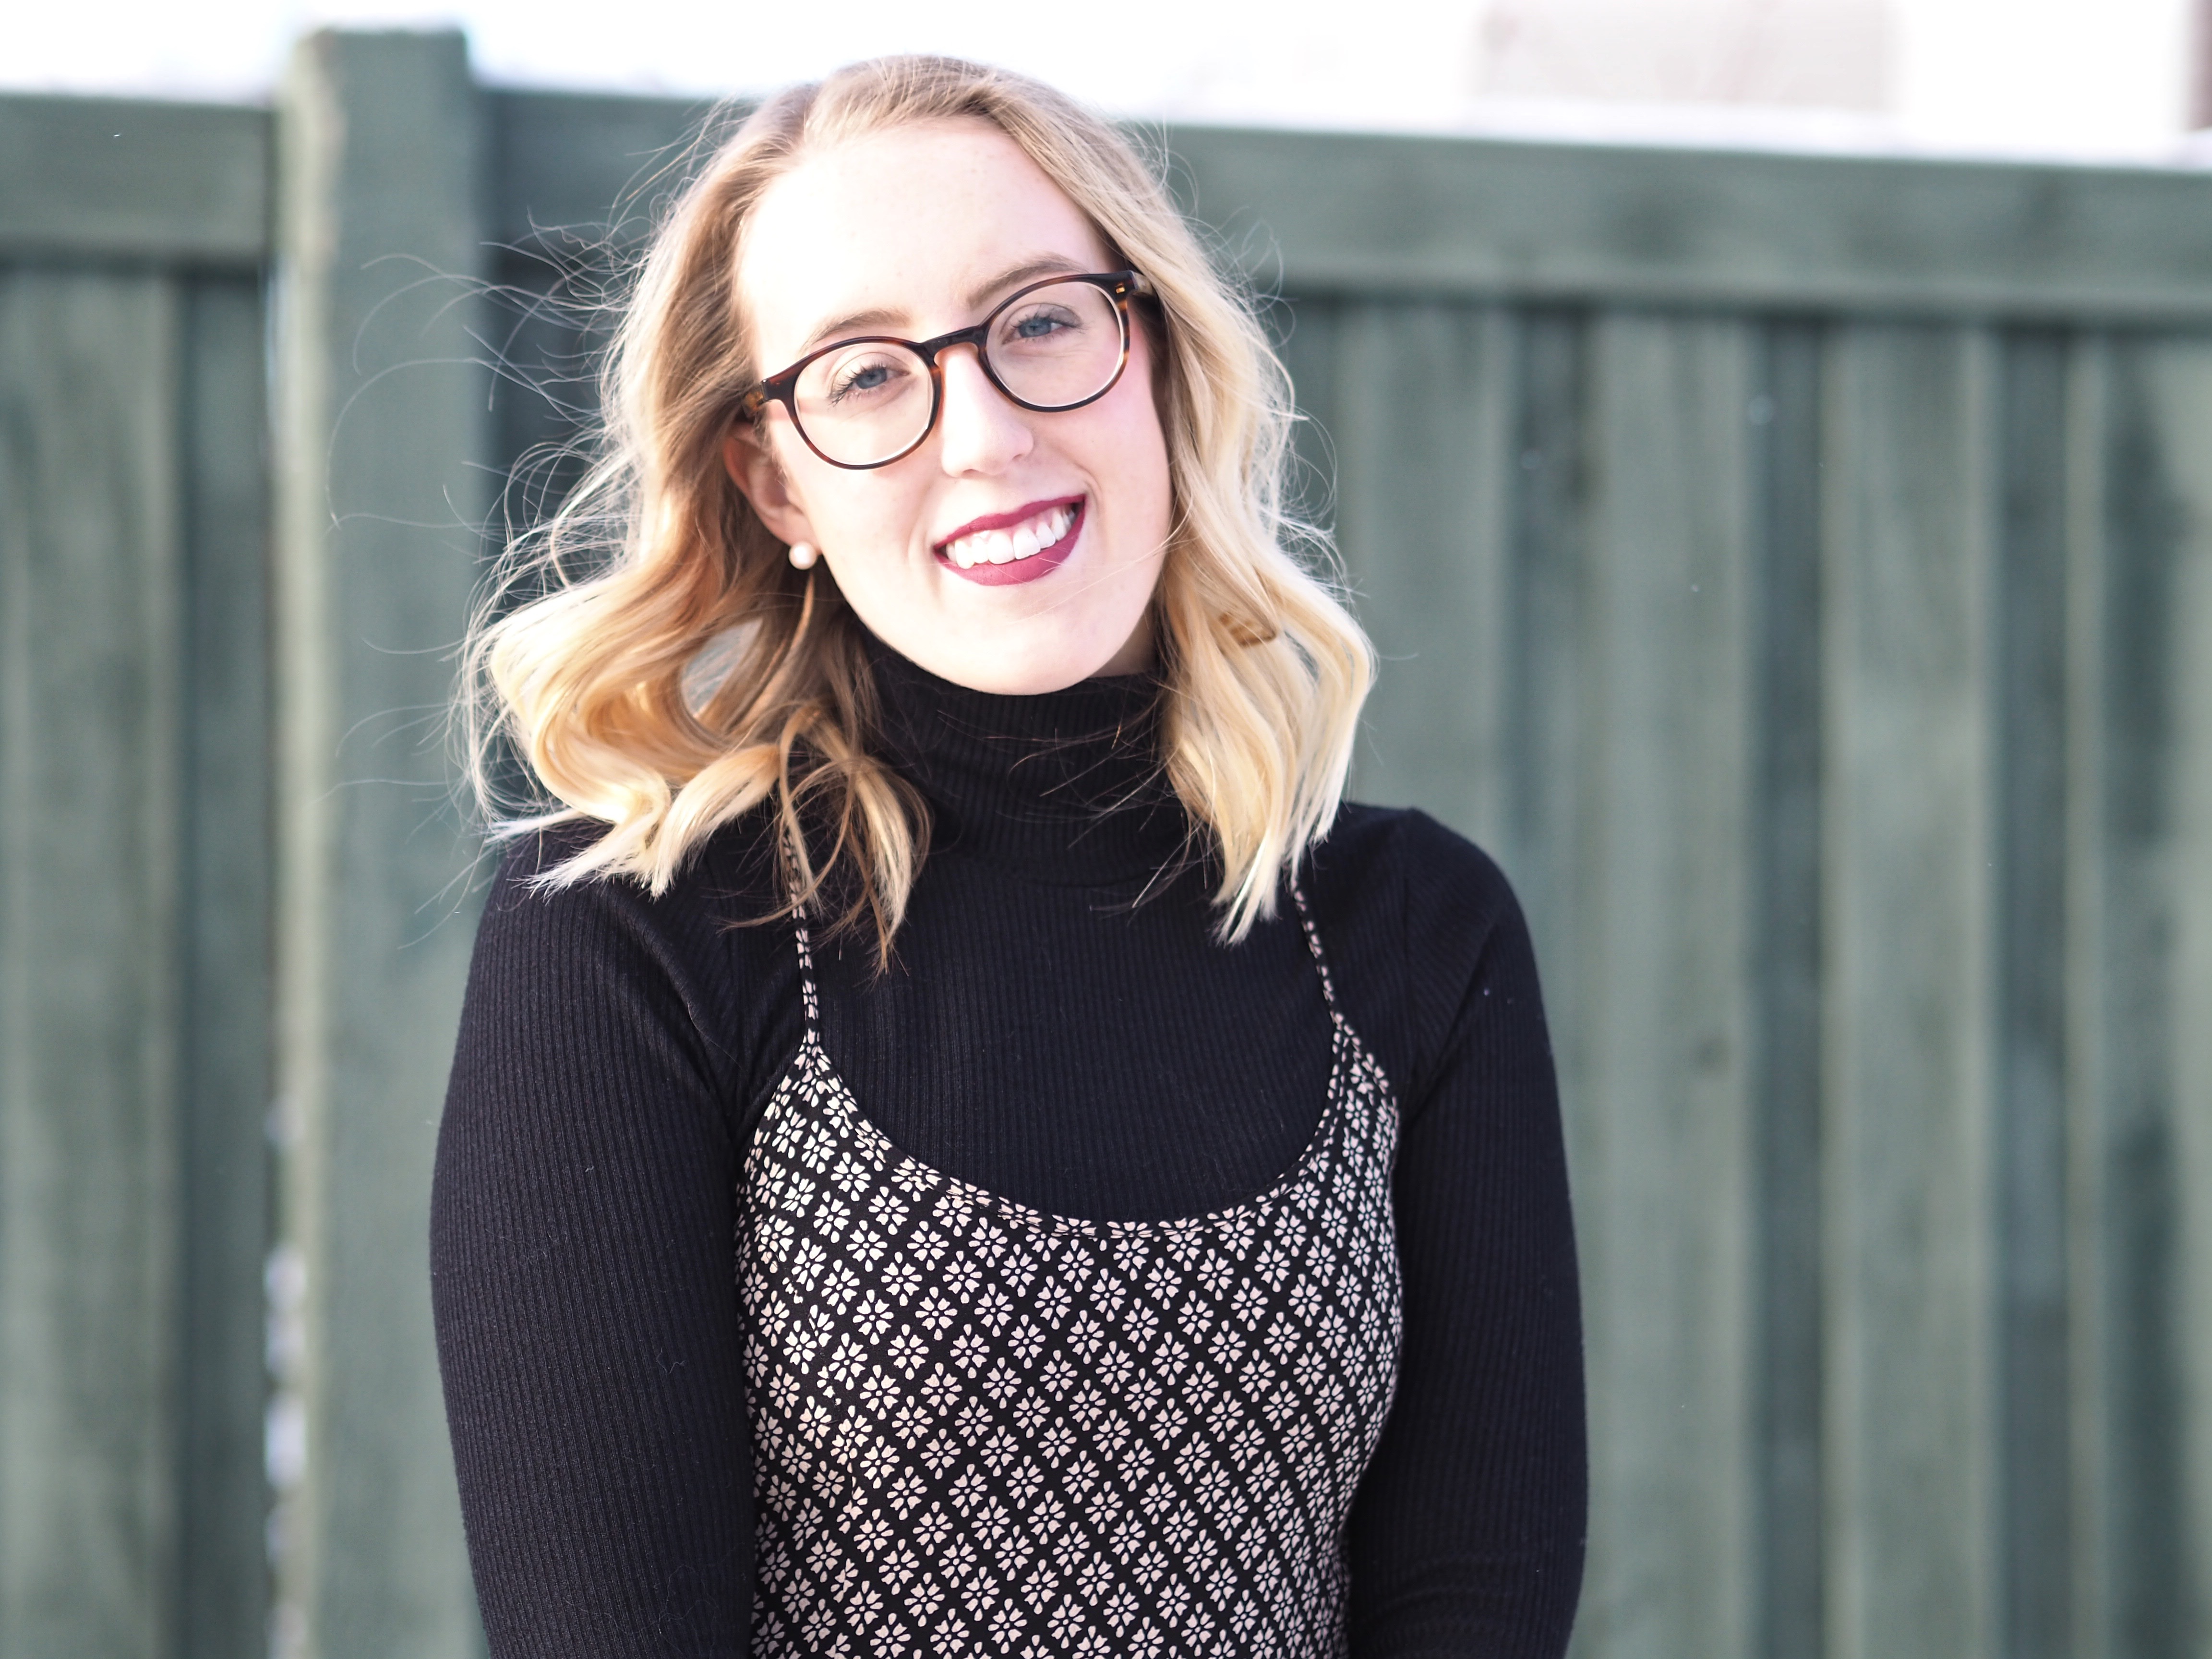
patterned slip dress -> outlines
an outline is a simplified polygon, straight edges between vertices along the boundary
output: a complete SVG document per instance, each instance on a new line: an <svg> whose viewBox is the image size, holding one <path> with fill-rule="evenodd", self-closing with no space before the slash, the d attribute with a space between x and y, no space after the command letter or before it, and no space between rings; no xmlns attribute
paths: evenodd
<svg viewBox="0 0 2212 1659"><path fill-rule="evenodd" d="M1385 1077L1341 1014L1303 893L1293 889L1334 1028L1328 1101L1311 1142L1289 1173L1263 1195L1212 1214L1176 1221L1100 1222L1047 1215L945 1175L901 1152L865 1116L825 1054L805 917L796 929L807 1027L799 1052L763 1116L741 1177L738 1279L747 1323L745 1400L756 1452L757 1553L752 1650L763 1659L1079 1655L1302 1659L1346 1651L1346 1518L1392 1402L1401 1345L1402 1302L1389 1188L1399 1117Z"/></svg>

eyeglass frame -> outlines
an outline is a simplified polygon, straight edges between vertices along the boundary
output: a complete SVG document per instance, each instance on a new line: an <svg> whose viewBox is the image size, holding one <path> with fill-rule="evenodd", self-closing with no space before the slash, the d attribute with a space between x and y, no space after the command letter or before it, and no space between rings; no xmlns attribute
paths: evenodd
<svg viewBox="0 0 2212 1659"><path fill-rule="evenodd" d="M1152 295L1152 286L1136 270L1104 273L1073 273L1040 279L1006 295L977 324L919 342L892 336L866 335L846 337L823 344L786 368L767 377L744 393L738 403L738 414L757 423L773 402L784 404L795 432L815 455L830 465L850 471L873 470L902 460L919 449L933 432L942 412L944 383L939 355L957 345L974 345L978 366L994 388L1017 407L1039 413L1068 412L1097 401L1115 389L1127 368L1132 339L1131 301ZM798 378L812 362L833 352L868 343L900 346L921 357L931 374L931 402L928 417L913 442L895 453L874 461L845 462L829 455L807 435L795 404ZM1114 370L1098 390L1071 404L1035 404L1013 393L993 367L987 346L990 327L1009 308L1030 294L1070 283L1081 283L1101 289L1113 301L1121 331L1120 353Z"/></svg>

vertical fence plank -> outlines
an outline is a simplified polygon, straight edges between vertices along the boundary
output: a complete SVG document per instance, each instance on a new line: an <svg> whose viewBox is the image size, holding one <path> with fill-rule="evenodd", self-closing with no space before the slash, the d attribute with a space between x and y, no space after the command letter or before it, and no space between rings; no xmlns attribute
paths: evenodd
<svg viewBox="0 0 2212 1659"><path fill-rule="evenodd" d="M1333 434L1338 410L1338 342L1341 331L1340 304L1326 296L1301 296L1279 302L1270 316L1284 363L1291 377L1299 418L1293 434L1293 477L1289 494L1291 508L1306 521L1324 529L1334 529L1337 460Z"/></svg>
<svg viewBox="0 0 2212 1659"><path fill-rule="evenodd" d="M2090 1352L2085 1372L2091 1557L2083 1576L2094 1599L2087 1649L2123 1659L2172 1659L2200 1652L2205 1518L2191 1510L2191 1455L2212 1425L2193 1415L2190 1331L2202 1325L2206 1285L2191 1273L2192 1218L2204 1165L2191 1158L2212 1079L2183 1069L2212 1001L2182 967L2192 935L2185 921L2205 875L2189 863L2187 780L2207 732L2185 693L2203 637L2201 588L2191 586L2207 508L2197 501L2212 434L2204 349L2119 337L2096 351L2097 541L2079 559L2085 652L2082 778L2083 951L2075 975L2077 1020L2085 1037L2077 1115L2084 1152L2081 1243L2092 1263L2081 1276Z"/></svg>
<svg viewBox="0 0 2212 1659"><path fill-rule="evenodd" d="M1602 902L1581 879L1589 867L1585 769L1604 659L1589 638L1592 604L1589 566L1589 318L1577 310L1516 307L1511 316L1511 419L1507 438L1506 599L1508 621L1504 821L1494 852L1510 876L1528 921L1539 963L1559 1084L1578 1236L1592 1206L1581 1194L1581 1174L1597 1157L1589 1121L1581 1110L1589 1069L1583 1000L1586 930L1596 927ZM1573 1653L1590 1656L1607 1652L1608 1626L1599 1613L1606 1564L1588 1561ZM1596 1488L1593 1468L1593 1527L1606 1495ZM1595 1285L1586 1267L1581 1275L1586 1300Z"/></svg>
<svg viewBox="0 0 2212 1659"><path fill-rule="evenodd" d="M1421 805L1474 839L1493 847L1502 826L1506 665L1506 462L1511 371L1510 326L1499 308L1436 303L1373 301L1346 306L1340 314L1336 371L1337 532L1365 623L1383 665L1368 714L1354 787L1362 799Z"/></svg>
<svg viewBox="0 0 2212 1659"><path fill-rule="evenodd" d="M1579 1167L1585 1152L1574 1103L1581 1098L1580 998L1584 927L1595 924L1597 901L1581 885L1585 838L1594 830L1582 809L1596 683L1604 664L1590 641L1588 554L1587 317L1577 311L1528 310L1515 316L1506 589L1509 622L1504 822L1497 851L1527 911L1543 971L1546 1001L1565 1102L1571 1167Z"/></svg>
<svg viewBox="0 0 2212 1659"><path fill-rule="evenodd" d="M1584 740L1589 858L1575 878L1602 922L1586 933L1579 988L1577 1194L1586 1275L1594 1489L1588 1641L1609 1656L1744 1655L1750 1632L1749 1161L1747 799L1750 762L1749 331L1739 324L1609 313L1596 319L1590 341L1590 605L1585 654L1594 664Z"/></svg>
<svg viewBox="0 0 2212 1659"><path fill-rule="evenodd" d="M441 742L453 646L467 613L484 503L484 385L466 329L469 281L479 255L477 102L459 34L324 34L302 43L282 100L279 148L278 684L280 688L278 1078L291 1125L283 1183L286 1273L305 1281L301 1369L278 1402L279 1420L304 1421L304 1467L287 1499L276 1625L282 1650L326 1659L457 1659L479 1644L431 1340L425 1239L430 1160L471 936L465 898L471 853L454 814Z"/></svg>
<svg viewBox="0 0 2212 1659"><path fill-rule="evenodd" d="M2075 339L2069 366L2066 418L2066 690L2065 1018L2069 1369L2072 1561L2068 1565L2075 1652L2088 1656L2116 1653L2107 1637L2111 1591L2108 1553L2109 1371L2105 1361L2111 1325L2102 1289L2106 1276L2106 1155L2100 1079L2105 1073L2104 978L2103 657L2106 552L2105 483L2111 354L2106 337L2087 332Z"/></svg>
<svg viewBox="0 0 2212 1659"><path fill-rule="evenodd" d="M1751 507L1756 596L1751 843L1756 1212L1754 1339L1757 1499L1752 1544L1756 1573L1754 1650L1764 1659L1818 1659L1824 1648L1822 1237L1820 1206L1822 763L1820 556L1821 326L1790 320L1763 326L1747 415L1753 434Z"/></svg>
<svg viewBox="0 0 2212 1659"><path fill-rule="evenodd" d="M173 287L157 276L21 270L0 276L0 1652L28 1659L156 1656L173 1651L176 1184L175 811L179 574L175 466L178 308Z"/></svg>
<svg viewBox="0 0 2212 1659"><path fill-rule="evenodd" d="M1977 331L1868 325L1838 330L1832 367L1827 674L1829 768L1828 1062L1824 1209L1829 1243L1831 1650L1837 1659L1982 1659L1994 1652L1989 1352L1992 1310L1988 1240L1990 847L1986 596L1990 586L1991 348Z"/></svg>
<svg viewBox="0 0 2212 1659"><path fill-rule="evenodd" d="M179 1650L184 1659L230 1659L266 1647L262 1275L270 1230L265 1125L269 1101L271 920L267 470L263 307L257 281L204 278L187 287L185 350L185 772L180 812L185 947L182 988L183 1352L179 1390L182 1528L179 1550Z"/></svg>
<svg viewBox="0 0 2212 1659"><path fill-rule="evenodd" d="M2167 1003L2178 1012L2169 1062L2179 1123L2176 1180L2186 1202L2180 1221L2180 1294L2169 1311L2178 1333L2185 1419L2179 1439L2187 1491L2179 1521L2176 1581L2168 1589L2178 1650L2203 1654L2212 1642L2212 666L2206 644L2212 640L2212 344L2201 337L2165 343L2149 369L2173 484L2184 507L2166 623L2170 735L2164 761L2171 774L2172 821L2166 855L2171 871L2172 975Z"/></svg>
<svg viewBox="0 0 2212 1659"><path fill-rule="evenodd" d="M1999 464L2002 499L1992 620L1995 686L1996 993L1996 1391L1998 1540L2002 1650L2014 1659L2063 1659L2073 1650L2066 1015L2068 813L2068 341L2054 331L2008 334L2001 345Z"/></svg>

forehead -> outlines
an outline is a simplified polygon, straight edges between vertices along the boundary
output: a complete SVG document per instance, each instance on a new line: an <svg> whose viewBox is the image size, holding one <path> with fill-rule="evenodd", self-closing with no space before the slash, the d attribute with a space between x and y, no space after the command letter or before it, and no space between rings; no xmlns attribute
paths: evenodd
<svg viewBox="0 0 2212 1659"><path fill-rule="evenodd" d="M1018 146L988 122L963 119L909 125L840 143L812 156L775 181L755 204L746 231L737 281L763 362L779 363L804 348L820 325L842 317L882 313L884 331L927 334L962 325L978 288L1002 272L1042 257L1058 257L1074 269L1099 270L1106 258L1102 241L1086 216Z"/></svg>

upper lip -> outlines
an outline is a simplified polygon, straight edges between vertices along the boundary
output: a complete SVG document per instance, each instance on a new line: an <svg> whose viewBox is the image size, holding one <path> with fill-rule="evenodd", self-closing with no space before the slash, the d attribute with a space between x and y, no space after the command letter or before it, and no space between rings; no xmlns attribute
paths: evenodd
<svg viewBox="0 0 2212 1659"><path fill-rule="evenodd" d="M981 516L962 526L933 543L933 550L941 552L951 544L969 536L983 532L1011 528L1057 507L1074 505L1085 499L1080 494L1065 497L1041 500L1008 512Z"/></svg>

